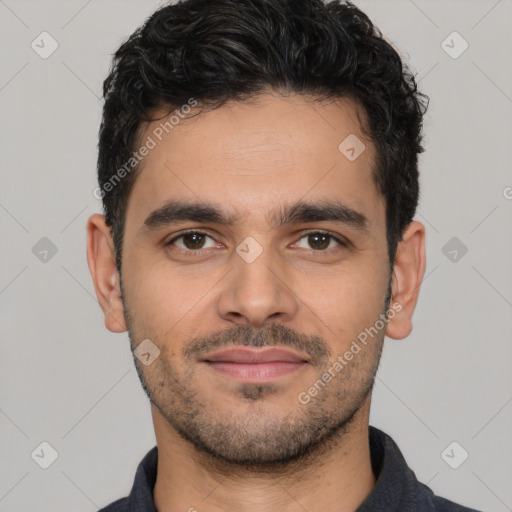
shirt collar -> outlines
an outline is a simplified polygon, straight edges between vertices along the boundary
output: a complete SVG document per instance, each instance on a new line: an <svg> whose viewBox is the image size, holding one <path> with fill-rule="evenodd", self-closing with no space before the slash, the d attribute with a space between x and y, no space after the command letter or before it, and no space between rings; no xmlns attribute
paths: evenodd
<svg viewBox="0 0 512 512"><path fill-rule="evenodd" d="M146 512L158 512L155 506L153 496L153 490L156 482L158 457L158 449L156 445L147 453L140 463L137 468L133 487L128 499L127 512L134 512L143 510Z"/></svg>
<svg viewBox="0 0 512 512"><path fill-rule="evenodd" d="M419 484L414 473L407 465L405 460L398 447L391 437L373 426L369 426L370 457L373 471L376 478L376 484L369 495L357 510L357 512L368 512L380 510L385 506L386 511L415 512L418 501ZM132 490L128 498L127 512L133 512L143 510L149 512L158 512L154 504L153 491L156 481L158 457L158 450L156 446L148 452L140 463L137 469Z"/></svg>
<svg viewBox="0 0 512 512"><path fill-rule="evenodd" d="M376 510L381 510L407 512L416 512L418 508L418 494L423 490L414 473L408 466L400 450L391 437L373 426L369 426L369 438L372 469L376 479L376 484L368 496L357 510L357 512L372 512Z"/></svg>

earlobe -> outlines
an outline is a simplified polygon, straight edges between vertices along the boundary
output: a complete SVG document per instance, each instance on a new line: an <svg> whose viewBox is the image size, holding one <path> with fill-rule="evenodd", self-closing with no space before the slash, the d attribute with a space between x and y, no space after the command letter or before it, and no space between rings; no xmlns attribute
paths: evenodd
<svg viewBox="0 0 512 512"><path fill-rule="evenodd" d="M425 249L425 230L424 225L414 220L404 230L402 240L398 245L394 264L392 280L392 291L389 309L394 311L393 316L390 313L385 335L394 339L402 339L408 336L412 330L412 316L416 306L422 280L424 275L426 262Z"/></svg>
<svg viewBox="0 0 512 512"><path fill-rule="evenodd" d="M116 266L112 239L109 228L105 222L105 216L98 214L94 214L88 219L87 228L87 260L98 300L105 317L105 325L111 332L121 333L126 331L126 325L119 281L119 277Z"/></svg>

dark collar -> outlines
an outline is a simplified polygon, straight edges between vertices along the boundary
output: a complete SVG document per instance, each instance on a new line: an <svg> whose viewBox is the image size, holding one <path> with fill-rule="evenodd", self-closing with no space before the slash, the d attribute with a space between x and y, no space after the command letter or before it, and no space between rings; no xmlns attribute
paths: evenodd
<svg viewBox="0 0 512 512"><path fill-rule="evenodd" d="M372 491L356 512L395 512L441 511L445 512L479 512L461 506L440 497L436 497L428 487L418 482L414 473L408 466L398 447L391 437L374 427L369 426L369 436L371 463L376 480L376 484ZM129 497L118 500L99 512L158 512L154 506L153 494L157 473L158 451L156 445L145 456L137 468L133 487Z"/></svg>

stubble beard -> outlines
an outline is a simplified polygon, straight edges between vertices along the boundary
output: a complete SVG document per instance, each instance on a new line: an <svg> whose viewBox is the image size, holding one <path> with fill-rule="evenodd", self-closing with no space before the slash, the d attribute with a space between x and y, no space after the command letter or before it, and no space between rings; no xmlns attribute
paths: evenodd
<svg viewBox="0 0 512 512"><path fill-rule="evenodd" d="M147 368L134 355L134 362L143 388L150 401L179 436L190 443L194 449L192 453L198 462L212 470L226 474L241 469L257 472L298 470L303 472L316 461L341 443L365 407L369 410L371 395L383 348L384 332L380 333L367 345L307 404L301 404L297 396L296 407L284 416L270 411L267 402L281 389L275 384L240 384L237 389L237 399L244 402L246 413L234 415L228 411L221 413L201 397L200 389L195 388L197 364L189 364L182 378L167 356L168 342L157 343L161 351L160 356ZM282 325L273 324L257 332L246 326L236 326L218 335L194 339L185 348L192 346L198 350L202 347L226 346L226 340L238 340L238 344L249 346L290 346L312 353L317 364L314 379L304 383L304 391L320 380L336 360L324 340L316 336L306 336ZM126 321L132 352L143 338L139 335L122 293ZM391 296L390 277L383 314L388 310Z"/></svg>

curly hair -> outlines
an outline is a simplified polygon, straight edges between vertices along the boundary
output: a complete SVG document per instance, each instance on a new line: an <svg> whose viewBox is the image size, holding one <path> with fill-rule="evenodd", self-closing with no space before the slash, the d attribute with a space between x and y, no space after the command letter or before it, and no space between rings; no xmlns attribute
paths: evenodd
<svg viewBox="0 0 512 512"><path fill-rule="evenodd" d="M140 170L140 165L112 186L112 177L131 157L140 140L143 123L155 120L154 112L163 108L169 111L186 104L193 98L203 108L218 108L228 101L250 99L267 90L311 95L319 99L351 98L363 107L367 118L362 130L376 146L377 156L373 177L378 193L384 198L386 206L386 232L390 265L393 266L397 246L407 224L412 221L419 199L418 154L422 152L422 121L428 105L428 97L418 91L413 74L367 16L349 1L333 0L325 3L320 0L183 0L158 8L115 52L109 73L103 84L104 104L98 147L98 178L106 221L113 238L117 269L121 272L122 245L128 197Z"/></svg>

